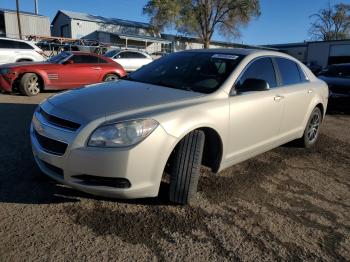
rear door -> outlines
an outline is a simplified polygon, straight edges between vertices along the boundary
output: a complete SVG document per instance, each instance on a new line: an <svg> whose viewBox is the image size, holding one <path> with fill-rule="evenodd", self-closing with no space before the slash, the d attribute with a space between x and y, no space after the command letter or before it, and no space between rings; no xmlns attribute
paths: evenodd
<svg viewBox="0 0 350 262"><path fill-rule="evenodd" d="M61 69L59 73L59 81L61 86L67 88L73 87L77 87L88 84L96 83L100 81L101 75L102 66L97 56L82 54L75 54L69 59L73 62L72 64L68 63L61 65Z"/></svg>
<svg viewBox="0 0 350 262"><path fill-rule="evenodd" d="M282 137L292 136L305 128L303 125L311 102L313 98L313 91L309 84L309 82L306 77L299 65L290 59L279 57L274 58L274 59L278 68L280 76L280 92L284 99L285 105L283 119L281 124L281 128L280 132Z"/></svg>
<svg viewBox="0 0 350 262"><path fill-rule="evenodd" d="M284 102L280 97L277 88L277 77L274 66L270 57L263 57L255 60L246 68L236 82L235 87L238 93L229 98L230 102L230 152L227 160L232 163L240 161L267 150L274 146L279 137L279 131L283 112ZM270 90L264 91L246 91L239 88L246 79L259 79L264 80L270 85Z"/></svg>

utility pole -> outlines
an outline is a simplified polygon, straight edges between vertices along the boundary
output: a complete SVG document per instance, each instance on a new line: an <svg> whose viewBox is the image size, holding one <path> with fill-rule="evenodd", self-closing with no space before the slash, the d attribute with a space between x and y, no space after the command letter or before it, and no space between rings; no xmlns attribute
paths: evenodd
<svg viewBox="0 0 350 262"><path fill-rule="evenodd" d="M22 39L22 35L21 24L20 20L19 5L19 0L16 0L16 9L17 13L18 29L20 39Z"/></svg>
<svg viewBox="0 0 350 262"><path fill-rule="evenodd" d="M38 1L36 0L34 0L35 8L35 14L38 15Z"/></svg>

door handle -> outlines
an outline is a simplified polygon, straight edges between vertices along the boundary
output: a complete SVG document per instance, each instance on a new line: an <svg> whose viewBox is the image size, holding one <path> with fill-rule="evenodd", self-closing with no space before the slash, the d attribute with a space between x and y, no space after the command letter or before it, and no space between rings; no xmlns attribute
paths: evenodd
<svg viewBox="0 0 350 262"><path fill-rule="evenodd" d="M314 93L313 92L312 90L308 90L309 95L310 93Z"/></svg>
<svg viewBox="0 0 350 262"><path fill-rule="evenodd" d="M93 70L100 70L102 68L100 67L92 67Z"/></svg>
<svg viewBox="0 0 350 262"><path fill-rule="evenodd" d="M284 96L278 95L274 97L274 101L278 102L282 100L283 98L284 100Z"/></svg>

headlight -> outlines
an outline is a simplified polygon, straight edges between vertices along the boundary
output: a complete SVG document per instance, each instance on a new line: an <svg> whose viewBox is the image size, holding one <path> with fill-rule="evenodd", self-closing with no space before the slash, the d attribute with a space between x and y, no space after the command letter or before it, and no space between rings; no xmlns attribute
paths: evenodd
<svg viewBox="0 0 350 262"><path fill-rule="evenodd" d="M135 120L123 122L101 126L96 129L92 134L89 139L88 146L99 147L125 147L134 145L140 142L153 132L154 129L158 126L158 122L154 120L150 119L143 119L139 120Z"/></svg>
<svg viewBox="0 0 350 262"><path fill-rule="evenodd" d="M5 74L3 75L10 73L10 69L8 68L4 68L0 69L0 74Z"/></svg>

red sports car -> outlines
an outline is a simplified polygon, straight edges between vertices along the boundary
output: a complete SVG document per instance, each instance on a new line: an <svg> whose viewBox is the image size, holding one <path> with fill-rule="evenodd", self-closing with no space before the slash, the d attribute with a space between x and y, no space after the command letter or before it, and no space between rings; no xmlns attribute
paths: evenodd
<svg viewBox="0 0 350 262"><path fill-rule="evenodd" d="M5 64L0 66L0 88L8 92L19 90L23 95L32 96L37 94L42 90L57 90L74 88L89 84L105 81L112 81L117 79L126 75L125 71L121 65L106 57L95 54L82 52L63 52L51 58L45 62L33 62L27 63Z"/></svg>

